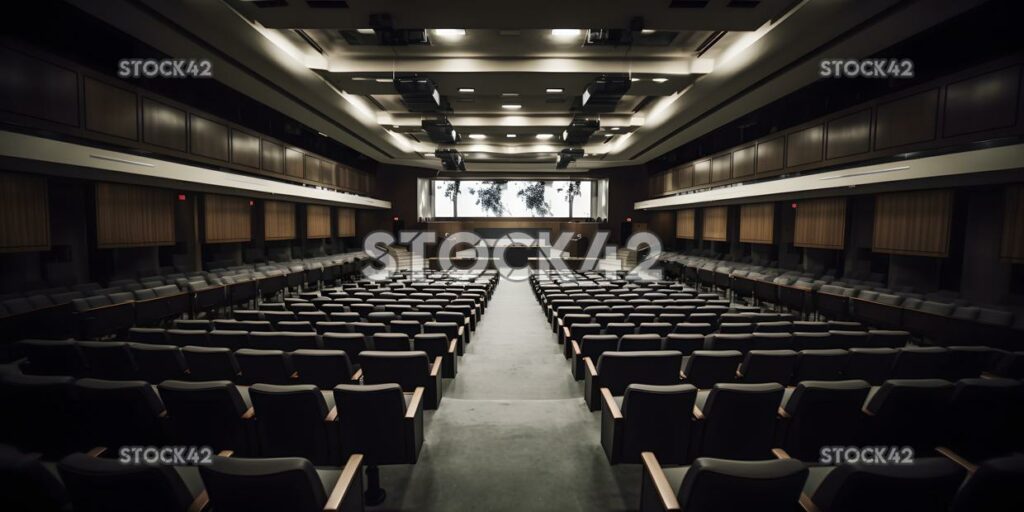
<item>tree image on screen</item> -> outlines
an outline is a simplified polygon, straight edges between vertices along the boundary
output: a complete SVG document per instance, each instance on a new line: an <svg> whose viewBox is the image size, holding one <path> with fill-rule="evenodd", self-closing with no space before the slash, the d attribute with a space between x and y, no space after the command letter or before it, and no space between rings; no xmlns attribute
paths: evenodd
<svg viewBox="0 0 1024 512"><path fill-rule="evenodd" d="M556 191L561 192L565 191L565 199L569 206L569 218L573 217L573 205L575 198L581 196L581 181L575 181L569 182L568 186L564 189L560 188Z"/></svg>
<svg viewBox="0 0 1024 512"><path fill-rule="evenodd" d="M536 216L544 217L551 215L551 207L545 199L545 184L542 180L530 184L519 190L517 194L522 200L526 208Z"/></svg>
<svg viewBox="0 0 1024 512"><path fill-rule="evenodd" d="M453 209L453 217L458 217L458 197L461 187L461 181L457 180L454 180L447 183L444 190L444 196L452 201Z"/></svg>
<svg viewBox="0 0 1024 512"><path fill-rule="evenodd" d="M481 188L477 189L470 189L470 193L476 195L476 204L486 213L495 216L500 216L504 213L506 209L502 201L502 197L507 185L507 181L484 181Z"/></svg>

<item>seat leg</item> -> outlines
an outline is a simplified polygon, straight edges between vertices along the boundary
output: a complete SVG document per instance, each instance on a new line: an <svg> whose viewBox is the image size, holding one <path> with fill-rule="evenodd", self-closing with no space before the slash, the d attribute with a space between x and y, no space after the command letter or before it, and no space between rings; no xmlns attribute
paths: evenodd
<svg viewBox="0 0 1024 512"><path fill-rule="evenodd" d="M374 506L378 505L384 501L386 497L386 491L380 485L379 467L376 465L368 465L365 470L367 479L367 488L364 494L364 501L367 506Z"/></svg>

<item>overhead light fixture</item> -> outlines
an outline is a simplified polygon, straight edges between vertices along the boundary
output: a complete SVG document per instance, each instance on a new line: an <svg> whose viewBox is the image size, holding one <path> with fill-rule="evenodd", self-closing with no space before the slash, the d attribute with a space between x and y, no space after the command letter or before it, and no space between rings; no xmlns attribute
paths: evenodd
<svg viewBox="0 0 1024 512"><path fill-rule="evenodd" d="M565 89L559 88L547 88L545 91L550 94L554 94L563 93Z"/></svg>
<svg viewBox="0 0 1024 512"><path fill-rule="evenodd" d="M356 29L357 33L367 35L371 35L375 34L375 33L374 29L370 28L358 28L360 29Z"/></svg>
<svg viewBox="0 0 1024 512"><path fill-rule="evenodd" d="M663 83L667 81L668 81L668 79L663 77L659 77L657 78L653 78L652 81L658 83Z"/></svg>
<svg viewBox="0 0 1024 512"><path fill-rule="evenodd" d="M608 137L609 138L614 136L616 134L608 133L604 135L606 136L604 137Z"/></svg>
<svg viewBox="0 0 1024 512"><path fill-rule="evenodd" d="M476 89L472 88L459 88L458 91L460 93L474 93Z"/></svg>
<svg viewBox="0 0 1024 512"><path fill-rule="evenodd" d="M641 33L646 35L655 33L655 30L651 29L644 29L640 31L642 32Z"/></svg>
<svg viewBox="0 0 1024 512"><path fill-rule="evenodd" d="M516 138L517 136L517 134L511 133L507 134L506 133L506 138Z"/></svg>
<svg viewBox="0 0 1024 512"><path fill-rule="evenodd" d="M522 108L522 104L503 104L500 106L504 109L509 110L517 110Z"/></svg>
<svg viewBox="0 0 1024 512"><path fill-rule="evenodd" d="M629 80L632 82L636 82L642 80L639 78L634 77Z"/></svg>
<svg viewBox="0 0 1024 512"><path fill-rule="evenodd" d="M374 80L378 83L393 83L393 79L391 78L377 78Z"/></svg>
<svg viewBox="0 0 1024 512"><path fill-rule="evenodd" d="M581 33L581 29L551 29L551 35L560 38L571 38L578 37Z"/></svg>
<svg viewBox="0 0 1024 512"><path fill-rule="evenodd" d="M542 140L547 140L552 138L554 134L546 133L536 134L536 138Z"/></svg>
<svg viewBox="0 0 1024 512"><path fill-rule="evenodd" d="M611 127L610 130L613 131L619 131L620 129L620 127L616 127Z"/></svg>
<svg viewBox="0 0 1024 512"><path fill-rule="evenodd" d="M482 134L470 134L467 136L471 139L478 140L487 138L486 137L486 135Z"/></svg>
<svg viewBox="0 0 1024 512"><path fill-rule="evenodd" d="M449 28L447 29L433 29L434 34L440 37L445 38L459 38L465 35L465 29L453 29Z"/></svg>

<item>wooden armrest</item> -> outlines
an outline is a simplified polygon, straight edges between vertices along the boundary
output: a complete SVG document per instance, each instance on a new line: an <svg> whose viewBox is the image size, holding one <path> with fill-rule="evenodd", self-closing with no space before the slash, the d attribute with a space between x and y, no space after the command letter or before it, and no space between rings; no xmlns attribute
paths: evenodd
<svg viewBox="0 0 1024 512"><path fill-rule="evenodd" d="M297 371L294 371L289 377L290 379L297 380L299 377L299 375Z"/></svg>
<svg viewBox="0 0 1024 512"><path fill-rule="evenodd" d="M567 327L562 327L564 337L566 338L564 339L569 339L571 338L570 329Z"/></svg>
<svg viewBox="0 0 1024 512"><path fill-rule="evenodd" d="M584 357L584 363L586 368L591 377L597 377L598 373L596 368L593 362L590 357Z"/></svg>
<svg viewBox="0 0 1024 512"><path fill-rule="evenodd" d="M168 417L168 413L166 409L164 410L162 410L158 415L159 418L166 418Z"/></svg>
<svg viewBox="0 0 1024 512"><path fill-rule="evenodd" d="M458 335L460 337L462 337L464 334L464 326L459 326Z"/></svg>
<svg viewBox="0 0 1024 512"><path fill-rule="evenodd" d="M617 420L621 420L623 417L620 409L614 400L609 388L603 386L600 391L606 410L610 413L613 419Z"/></svg>
<svg viewBox="0 0 1024 512"><path fill-rule="evenodd" d="M86 454L90 457L94 458L98 458L104 454L108 448L100 445L89 450Z"/></svg>
<svg viewBox="0 0 1024 512"><path fill-rule="evenodd" d="M241 418L246 420L250 420L254 418L255 416L254 407L250 407L242 414Z"/></svg>
<svg viewBox="0 0 1024 512"><path fill-rule="evenodd" d="M193 501L188 508L186 512L200 512L206 509L209 503L209 497L207 492L204 488L197 496L196 495Z"/></svg>
<svg viewBox="0 0 1024 512"><path fill-rule="evenodd" d="M229 458L233 456L234 452L233 450L221 450L217 455L222 457Z"/></svg>
<svg viewBox="0 0 1024 512"><path fill-rule="evenodd" d="M441 369L442 361L442 356L437 356L435 359L433 364L429 373L431 377L436 377L439 373Z"/></svg>
<svg viewBox="0 0 1024 512"><path fill-rule="evenodd" d="M942 455L959 465L972 474L977 470L977 466L961 456L948 447L936 447L935 450Z"/></svg>
<svg viewBox="0 0 1024 512"><path fill-rule="evenodd" d="M820 509L816 506L808 495L802 492L799 499L799 503L805 512L820 512Z"/></svg>
<svg viewBox="0 0 1024 512"><path fill-rule="evenodd" d="M362 371L363 370L359 369L351 376L351 380L356 381L358 381L362 379Z"/></svg>
<svg viewBox="0 0 1024 512"><path fill-rule="evenodd" d="M680 510L680 505L677 498L675 490L672 488L657 459L653 452L642 452L641 455L643 465L651 477L651 480L657 492L664 509L668 511L676 511Z"/></svg>
<svg viewBox="0 0 1024 512"><path fill-rule="evenodd" d="M782 448L773 448L771 451L772 453L777 459L782 460L791 459L790 455Z"/></svg>
<svg viewBox="0 0 1024 512"><path fill-rule="evenodd" d="M577 341L575 340L571 340L571 341L573 352L576 356L580 356L581 354L581 349Z"/></svg>
<svg viewBox="0 0 1024 512"><path fill-rule="evenodd" d="M869 411L866 407L862 407L862 412L866 415L870 417L874 417L875 415L873 412Z"/></svg>
<svg viewBox="0 0 1024 512"><path fill-rule="evenodd" d="M406 419L413 419L416 415L416 411L421 407L421 403L425 392L425 387L416 387L407 409L405 416Z"/></svg>
<svg viewBox="0 0 1024 512"><path fill-rule="evenodd" d="M329 422L333 422L337 419L338 411L337 413L337 408L336 406L331 409L325 418L325 421Z"/></svg>
<svg viewBox="0 0 1024 512"><path fill-rule="evenodd" d="M996 379L1000 378L999 376L992 373L988 371L983 371L985 372L982 372L980 377L983 379Z"/></svg>
<svg viewBox="0 0 1024 512"><path fill-rule="evenodd" d="M735 377L738 379L743 377L743 373L737 368L737 369L735 372Z"/></svg>
<svg viewBox="0 0 1024 512"><path fill-rule="evenodd" d="M363 458L362 454L355 453L351 455L342 470L338 480L335 484L324 506L324 512L335 512L339 510L343 501L353 482L360 474ZM362 492L362 488L352 490L352 492Z"/></svg>
<svg viewBox="0 0 1024 512"><path fill-rule="evenodd" d="M457 351L458 338L453 338L450 343L449 345L448 352L454 355Z"/></svg>
<svg viewBox="0 0 1024 512"><path fill-rule="evenodd" d="M777 413L780 418L789 418L791 417L789 413L785 411L783 407L781 405L778 409Z"/></svg>
<svg viewBox="0 0 1024 512"><path fill-rule="evenodd" d="M686 376L685 372L681 371L680 371L679 375L681 380L685 381L687 377Z"/></svg>
<svg viewBox="0 0 1024 512"><path fill-rule="evenodd" d="M557 322L559 327L564 327L564 323L562 318L561 317L557 317Z"/></svg>
<svg viewBox="0 0 1024 512"><path fill-rule="evenodd" d="M695 406L694 404L692 414L693 412L693 417L698 420L703 420L704 416L702 412L696 404Z"/></svg>

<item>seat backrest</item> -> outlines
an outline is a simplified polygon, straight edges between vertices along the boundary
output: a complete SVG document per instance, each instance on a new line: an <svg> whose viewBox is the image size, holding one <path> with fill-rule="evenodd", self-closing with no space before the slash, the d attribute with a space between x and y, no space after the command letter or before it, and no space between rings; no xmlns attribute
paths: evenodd
<svg viewBox="0 0 1024 512"><path fill-rule="evenodd" d="M945 377L949 364L950 352L942 347L903 347L899 352L893 364L889 378L896 379L925 379Z"/></svg>
<svg viewBox="0 0 1024 512"><path fill-rule="evenodd" d="M426 353L421 351L394 352L384 351L367 351L362 352L359 357L364 377L364 383L369 384L398 383L406 392L411 392L418 386L422 385L429 372L430 361Z"/></svg>
<svg viewBox="0 0 1024 512"><path fill-rule="evenodd" d="M699 350L693 352L687 360L683 372L686 376L686 381L700 389L711 389L715 384L733 382L736 377L736 372L743 359L743 353L733 350L713 350L709 351Z"/></svg>
<svg viewBox="0 0 1024 512"><path fill-rule="evenodd" d="M912 510L916 512L946 512L964 476L964 470L951 461L941 458L917 458L913 464L875 465L861 465L843 464L832 469L813 493L810 500L824 512L855 512L867 511L892 512Z"/></svg>
<svg viewBox="0 0 1024 512"><path fill-rule="evenodd" d="M326 333L322 335L321 339L324 349L345 351L353 363L356 361L360 352L367 348L366 337L362 334L354 332L350 333Z"/></svg>
<svg viewBox="0 0 1024 512"><path fill-rule="evenodd" d="M808 475L808 468L802 463L794 459L762 461L737 461L702 457L694 461L684 477L678 493L681 510L689 512L704 512L754 510L776 512L788 512L795 509L793 504L797 502Z"/></svg>
<svg viewBox="0 0 1024 512"><path fill-rule="evenodd" d="M445 333L422 333L416 334L413 338L413 350L426 352L430 360L440 356L446 356L450 344L450 340Z"/></svg>
<svg viewBox="0 0 1024 512"><path fill-rule="evenodd" d="M910 338L910 334L908 331L890 330L868 330L868 346L880 348L900 348L906 345Z"/></svg>
<svg viewBox="0 0 1024 512"><path fill-rule="evenodd" d="M416 320L392 320L389 325L389 329L391 333L403 333L410 337L411 337L422 332L422 326L420 322Z"/></svg>
<svg viewBox="0 0 1024 512"><path fill-rule="evenodd" d="M848 349L858 347L866 347L870 346L869 336L867 332L863 331L843 330L833 330L828 331L831 335L830 344L835 348Z"/></svg>
<svg viewBox="0 0 1024 512"><path fill-rule="evenodd" d="M115 381L87 378L75 381L75 386L87 439L96 446L117 447L124 445L159 445L166 441L164 425L160 416L165 408L153 388L145 381Z"/></svg>
<svg viewBox="0 0 1024 512"><path fill-rule="evenodd" d="M665 350L676 350L680 352L685 356L691 355L694 351L703 349L705 342L705 336L701 334L683 334L673 332L666 336L663 345Z"/></svg>
<svg viewBox="0 0 1024 512"><path fill-rule="evenodd" d="M969 512L978 511L1009 512L1020 509L1022 504L1020 484L1024 481L1024 455L1018 455L988 459L978 465L976 471L967 478L954 497L951 512Z"/></svg>
<svg viewBox="0 0 1024 512"><path fill-rule="evenodd" d="M187 365L179 347L172 345L163 345L136 343L131 343L129 346L137 368L139 378L151 383L158 383L168 379L179 379L184 378L187 369Z"/></svg>
<svg viewBox="0 0 1024 512"><path fill-rule="evenodd" d="M624 393L621 409L625 419L622 444L622 459L626 462L640 462L640 452L653 451L660 462L668 464L681 464L688 460L690 433L693 426L692 411L697 395L697 389L689 384L659 385L629 384Z"/></svg>
<svg viewBox="0 0 1024 512"><path fill-rule="evenodd" d="M248 384L264 383L269 384L289 384L294 383L291 378L293 370L286 354L280 350L270 350L250 349L246 348L235 351L234 355L241 371L241 381Z"/></svg>
<svg viewBox="0 0 1024 512"><path fill-rule="evenodd" d="M210 464L200 466L199 471L213 508L219 512L250 512L256 510L286 510L298 512L318 512L323 510L328 496L311 461L296 457L248 459L216 456Z"/></svg>
<svg viewBox="0 0 1024 512"><path fill-rule="evenodd" d="M972 378L959 380L955 383L948 410L950 427L948 443L952 449L969 460L982 460L1002 454L1020 446L1019 433L1024 424L1024 412L1021 407L1024 394L1024 384L1016 380L1000 378Z"/></svg>
<svg viewBox="0 0 1024 512"><path fill-rule="evenodd" d="M608 387L614 395L622 395L629 384L637 383L641 384L666 385L679 383L679 370L681 366L682 354L677 351L638 351L636 352L605 352L598 358L597 369L602 387Z"/></svg>
<svg viewBox="0 0 1024 512"><path fill-rule="evenodd" d="M658 351L662 349L662 337L654 333L646 334L627 334L622 336L619 341L618 351Z"/></svg>
<svg viewBox="0 0 1024 512"><path fill-rule="evenodd" d="M210 345L209 340L209 333L204 330L187 330L175 328L166 330L167 343L181 347L187 345L202 346L206 346Z"/></svg>
<svg viewBox="0 0 1024 512"><path fill-rule="evenodd" d="M211 446L215 451L232 450L241 455L251 452L247 427L241 418L246 411L247 407L235 384L226 380L216 381L190 382L178 380L167 380L159 384L158 389L161 397L167 409L175 441L184 445Z"/></svg>
<svg viewBox="0 0 1024 512"><path fill-rule="evenodd" d="M248 332L244 331L226 330L218 330L209 332L206 341L212 347L222 347L234 350L247 347L248 345Z"/></svg>
<svg viewBox="0 0 1024 512"><path fill-rule="evenodd" d="M714 386L708 396L703 408L705 423L698 455L740 460L759 460L771 458L774 439L774 427L777 410L782 400L784 387L776 383L756 384L720 384Z"/></svg>
<svg viewBox="0 0 1024 512"><path fill-rule="evenodd" d="M871 415L871 426L872 434L877 442L894 445L910 446L922 452L933 448L944 438L948 425L944 420L946 409L953 392L953 387L950 382L939 379L921 379L911 380L891 379L885 381L865 406L865 410Z"/></svg>
<svg viewBox="0 0 1024 512"><path fill-rule="evenodd" d="M708 350L732 350L745 353L753 348L754 338L752 334L711 334L708 339Z"/></svg>
<svg viewBox="0 0 1024 512"><path fill-rule="evenodd" d="M848 353L848 362L844 371L845 377L849 379L858 379L867 381L872 385L881 385L889 376L894 363L899 353L898 349L886 348L851 348Z"/></svg>
<svg viewBox="0 0 1024 512"><path fill-rule="evenodd" d="M313 385L284 385L256 384L250 387L249 392L256 418L256 424L261 457L303 457L317 464L330 464L330 446L325 419L329 411L326 401L319 388Z"/></svg>
<svg viewBox="0 0 1024 512"><path fill-rule="evenodd" d="M73 378L66 376L46 376L10 374L0 376L0 405L6 412L4 421L0 423L0 437L7 443L11 443L26 451L42 453L51 457L65 454L72 449L79 448L76 444L80 421L75 415L77 404Z"/></svg>
<svg viewBox="0 0 1024 512"><path fill-rule="evenodd" d="M239 368L233 353L229 348L221 347L204 347L186 346L181 349L189 369L191 380L201 381L210 380L228 380L233 381L238 379Z"/></svg>
<svg viewBox="0 0 1024 512"><path fill-rule="evenodd" d="M741 382L750 383L762 383L771 382L788 385L793 374L798 357L797 353L791 350L751 350L746 355L738 370L742 375Z"/></svg>
<svg viewBox="0 0 1024 512"><path fill-rule="evenodd" d="M143 510L165 512L178 512L188 509L193 500L193 496L179 474L172 466L137 464L125 464L115 459L99 458L77 453L62 459L57 467L59 473L76 512L129 512Z"/></svg>
<svg viewBox="0 0 1024 512"><path fill-rule="evenodd" d="M401 386L394 383L386 384L344 385L336 386L333 391L339 419L340 443L344 458L353 453L364 453L366 464L391 464L414 463L416 459L416 452L410 449L409 431L405 423L406 401Z"/></svg>
<svg viewBox="0 0 1024 512"><path fill-rule="evenodd" d="M351 360L346 352L342 350L308 349L301 349L290 353L290 359L292 366L297 372L301 383L315 385L323 390L328 390L339 384L350 382L353 372Z"/></svg>
<svg viewBox="0 0 1024 512"><path fill-rule="evenodd" d="M372 339L373 345L373 350L380 351L407 351L411 350L411 344L410 335L403 332L391 332L387 333L378 333L374 334Z"/></svg>
<svg viewBox="0 0 1024 512"><path fill-rule="evenodd" d="M617 350L619 342L619 337L614 335L591 334L587 334L579 341L581 357L589 357L596 363L600 355L607 351L613 351Z"/></svg>
<svg viewBox="0 0 1024 512"><path fill-rule="evenodd" d="M250 332L248 340L249 346L257 349L276 350L286 351L288 352L300 349L318 349L317 336L315 332Z"/></svg>
<svg viewBox="0 0 1024 512"><path fill-rule="evenodd" d="M798 384L784 406L784 410L789 416L783 432L782 446L792 457L809 462L817 462L820 458L820 451L823 446L855 446L860 440L860 435L863 430L864 417L861 410L870 389L870 384L860 380L846 380L844 381L805 381Z"/></svg>
<svg viewBox="0 0 1024 512"><path fill-rule="evenodd" d="M74 376L84 374L89 366L77 342L70 340L22 340L17 343L17 349L29 359L26 373L37 375L51 375Z"/></svg>
<svg viewBox="0 0 1024 512"><path fill-rule="evenodd" d="M43 512L64 512L68 510L68 498L64 486L57 477L42 464L40 455L35 453L28 454L20 452L12 446L0 444L0 508L13 511L19 510Z"/></svg>
<svg viewBox="0 0 1024 512"><path fill-rule="evenodd" d="M161 328L131 327L128 332L128 340L133 342L154 343L165 343L166 341L165 329Z"/></svg>

